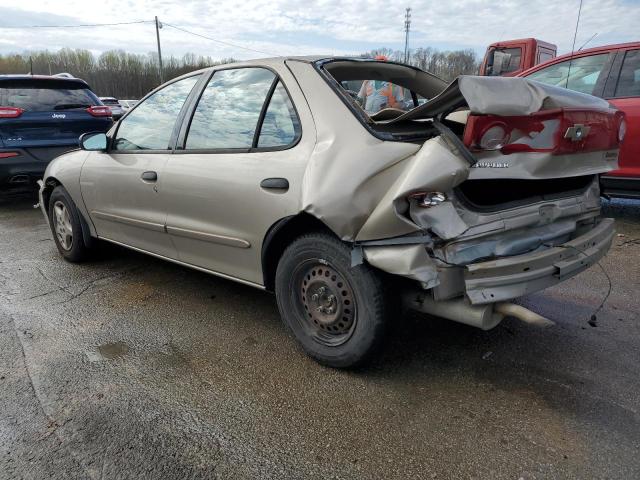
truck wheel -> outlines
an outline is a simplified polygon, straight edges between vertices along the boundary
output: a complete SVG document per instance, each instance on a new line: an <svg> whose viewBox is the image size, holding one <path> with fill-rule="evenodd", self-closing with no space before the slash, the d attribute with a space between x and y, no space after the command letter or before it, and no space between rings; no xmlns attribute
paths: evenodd
<svg viewBox="0 0 640 480"><path fill-rule="evenodd" d="M350 251L345 244L328 234L315 233L301 236L285 249L277 267L275 287L278 306L283 321L300 343L307 354L323 365L338 368L356 367L366 363L381 345L385 329L386 317L383 283L379 273L366 264L350 267Z"/></svg>
<svg viewBox="0 0 640 480"><path fill-rule="evenodd" d="M70 262L80 262L87 259L90 253L89 248L85 245L80 222L80 215L73 201L67 191L60 185L55 187L49 199L48 214L50 226L56 246L64 259Z"/></svg>

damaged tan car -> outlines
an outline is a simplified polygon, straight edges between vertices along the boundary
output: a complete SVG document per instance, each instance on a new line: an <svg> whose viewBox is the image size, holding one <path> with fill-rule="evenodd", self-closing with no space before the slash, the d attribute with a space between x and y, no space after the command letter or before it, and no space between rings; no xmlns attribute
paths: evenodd
<svg viewBox="0 0 640 480"><path fill-rule="evenodd" d="M269 59L214 67L182 76L156 89L131 110L107 134L93 133L81 136L81 150L66 154L51 162L41 183L40 203L60 252L69 262L86 259L98 238L275 293L282 318L306 352L320 362L337 368L364 363L381 343L386 325L401 299L405 306L484 329L495 327L507 314L538 324L545 319L508 301L565 280L594 264L607 252L614 234L614 220L601 217L598 175L616 168L625 117L602 99L517 78L462 76L449 85L427 72L397 63L358 59L305 57Z"/></svg>

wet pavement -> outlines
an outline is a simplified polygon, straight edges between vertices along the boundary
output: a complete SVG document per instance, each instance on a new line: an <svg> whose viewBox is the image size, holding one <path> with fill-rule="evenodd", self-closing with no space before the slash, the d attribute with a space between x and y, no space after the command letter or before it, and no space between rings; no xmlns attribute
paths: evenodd
<svg viewBox="0 0 640 480"><path fill-rule="evenodd" d="M27 199L0 200L0 479L17 478L281 478L352 478L356 479L461 478L523 479L546 478L640 478L640 202L617 201L606 204L605 213L617 217L619 235L603 264L613 283L612 294L592 327L587 322L607 291L607 279L597 266L558 286L526 297L522 303L557 322L554 328L537 330L510 319L488 332L422 315L397 316L384 353L367 369L352 373L323 368L303 355L281 325L273 295L112 246L105 246L97 260L81 265L72 265L59 258L46 223Z"/></svg>

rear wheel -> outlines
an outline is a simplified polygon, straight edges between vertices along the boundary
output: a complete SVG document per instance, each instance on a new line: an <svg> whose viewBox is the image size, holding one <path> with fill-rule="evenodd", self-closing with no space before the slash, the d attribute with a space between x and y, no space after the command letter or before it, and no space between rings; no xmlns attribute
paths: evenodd
<svg viewBox="0 0 640 480"><path fill-rule="evenodd" d="M50 227L57 247L61 255L67 260L71 262L79 262L87 259L90 254L90 249L85 245L80 220L80 215L75 204L66 190L61 186L56 186L49 199L48 212Z"/></svg>
<svg viewBox="0 0 640 480"><path fill-rule="evenodd" d="M276 295L279 309L283 320L308 355L325 365L338 368L354 367L365 363L380 347L385 329L386 317L383 286L379 273L366 264L350 267L350 251L341 241L327 234L307 234L297 239L284 251L276 272Z"/></svg>

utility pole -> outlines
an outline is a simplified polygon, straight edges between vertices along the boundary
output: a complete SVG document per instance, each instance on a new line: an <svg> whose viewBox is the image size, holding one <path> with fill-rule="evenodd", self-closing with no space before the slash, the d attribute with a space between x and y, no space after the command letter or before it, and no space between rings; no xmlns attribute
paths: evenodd
<svg viewBox="0 0 640 480"><path fill-rule="evenodd" d="M405 16L405 44L404 61L407 65L408 64L409 56L408 41L411 21L411 8L407 6Z"/></svg>
<svg viewBox="0 0 640 480"><path fill-rule="evenodd" d="M162 57L160 41L159 30L162 26L161 21L160 23L157 16L155 16L155 22L157 42L158 57L159 67L159 72L160 84L164 83L163 80L163 72Z"/></svg>

